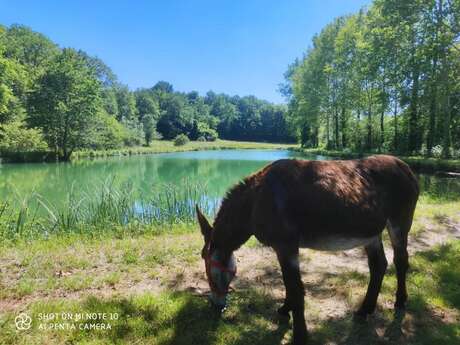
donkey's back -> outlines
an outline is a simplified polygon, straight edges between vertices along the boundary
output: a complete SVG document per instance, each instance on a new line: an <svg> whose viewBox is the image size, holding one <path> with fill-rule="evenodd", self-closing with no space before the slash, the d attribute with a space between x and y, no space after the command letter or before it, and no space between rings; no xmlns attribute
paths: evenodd
<svg viewBox="0 0 460 345"><path fill-rule="evenodd" d="M285 241L297 241L302 246L318 249L331 250L347 249L368 243L381 233L387 224L392 224L398 228L409 228L418 196L418 182L407 165L396 157L379 155L357 160L332 161L279 160L273 163L252 177L258 186L257 200L254 204L253 217L253 228L261 241L270 244Z"/></svg>

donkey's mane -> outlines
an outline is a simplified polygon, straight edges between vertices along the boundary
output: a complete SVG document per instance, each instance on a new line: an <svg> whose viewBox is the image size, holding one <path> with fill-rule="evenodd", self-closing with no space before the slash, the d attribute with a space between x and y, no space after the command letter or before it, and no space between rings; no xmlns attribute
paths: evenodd
<svg viewBox="0 0 460 345"><path fill-rule="evenodd" d="M249 178L245 178L232 186L226 193L222 200L220 208L216 216L215 222L218 223L219 219L225 216L225 214L228 210L229 206L237 202L241 201L244 197L245 192L247 191L250 184Z"/></svg>
<svg viewBox="0 0 460 345"><path fill-rule="evenodd" d="M214 241L220 248L222 244L226 247L230 247L234 250L241 245L241 238L246 236L247 231L245 221L247 221L250 217L252 209L251 198L251 189L255 186L254 175L252 175L235 184L226 194L223 199L221 205L214 222Z"/></svg>

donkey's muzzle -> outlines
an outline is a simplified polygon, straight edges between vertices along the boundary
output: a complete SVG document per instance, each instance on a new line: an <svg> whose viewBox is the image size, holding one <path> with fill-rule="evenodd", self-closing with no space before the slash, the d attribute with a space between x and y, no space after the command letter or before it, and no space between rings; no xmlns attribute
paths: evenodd
<svg viewBox="0 0 460 345"><path fill-rule="evenodd" d="M209 296L209 300L210 300L214 308L215 308L220 312L224 311L226 309L227 305L227 295L217 295L216 293L212 292L211 292Z"/></svg>

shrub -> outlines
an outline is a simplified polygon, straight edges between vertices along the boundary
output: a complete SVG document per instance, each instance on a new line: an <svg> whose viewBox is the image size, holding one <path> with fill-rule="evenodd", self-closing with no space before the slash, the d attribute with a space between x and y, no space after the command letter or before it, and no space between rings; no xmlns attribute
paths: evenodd
<svg viewBox="0 0 460 345"><path fill-rule="evenodd" d="M33 128L26 128L20 121L4 124L0 124L0 152L25 152L46 151L49 147L44 140L41 130Z"/></svg>
<svg viewBox="0 0 460 345"><path fill-rule="evenodd" d="M216 141L218 137L218 132L213 129L209 129L205 134L206 140L209 141Z"/></svg>
<svg viewBox="0 0 460 345"><path fill-rule="evenodd" d="M120 123L112 116L108 115L107 113L103 112L104 113L99 113L96 119L96 126L94 134L90 139L90 143L88 146L93 149L115 149L123 147L126 134L126 130L124 126Z"/></svg>
<svg viewBox="0 0 460 345"><path fill-rule="evenodd" d="M203 136L201 136L197 138L197 141L200 142L206 142L206 138Z"/></svg>
<svg viewBox="0 0 460 345"><path fill-rule="evenodd" d="M136 119L132 120L122 119L121 123L123 124L124 128L124 145L133 147L134 146L139 146L143 143L145 135L143 129L143 125Z"/></svg>
<svg viewBox="0 0 460 345"><path fill-rule="evenodd" d="M185 145L190 141L188 137L184 134L179 134L174 140L174 145L177 146L181 146Z"/></svg>
<svg viewBox="0 0 460 345"><path fill-rule="evenodd" d="M197 128L197 133L198 137L204 137L205 141L214 141L218 138L218 134L217 131L209 127L209 125L205 123L201 122L199 122Z"/></svg>
<svg viewBox="0 0 460 345"><path fill-rule="evenodd" d="M441 145L437 145L432 148L432 153L433 157L437 158L441 158L442 156L443 147Z"/></svg>

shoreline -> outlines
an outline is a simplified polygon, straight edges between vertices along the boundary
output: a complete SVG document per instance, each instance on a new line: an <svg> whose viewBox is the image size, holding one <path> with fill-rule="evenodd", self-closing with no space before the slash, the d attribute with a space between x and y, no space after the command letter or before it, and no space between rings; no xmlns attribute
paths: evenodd
<svg viewBox="0 0 460 345"><path fill-rule="evenodd" d="M196 151L217 150L260 149L268 150L273 149L284 149L282 150L295 149L296 144L275 143L261 142L236 141L226 140L217 140L213 142L204 142L192 141L182 146L174 146L173 141L164 141L154 141L151 146L147 147L143 146L130 147L126 147L118 149L108 150L83 150L74 152L70 161L75 161L84 159L88 159L109 157L138 155ZM10 153L5 156L0 156L0 165L5 164L40 163L55 163L64 161L56 161L54 152L19 152L17 153Z"/></svg>
<svg viewBox="0 0 460 345"><path fill-rule="evenodd" d="M296 144L240 141L220 140L212 142L203 142L193 141L183 146L174 146L173 141L164 141L156 141L149 147L140 146L109 150L83 150L74 152L70 161L77 161L87 159L141 155L182 152L204 151L213 150L249 150L253 149L266 150L288 150L307 155L320 155L333 158L342 159L357 159L378 153L357 152L301 148ZM460 159L444 159L440 158L417 156L407 156L388 153L381 153L396 156L405 162L414 170L418 172L435 174L440 173L446 177L457 178L460 171ZM27 152L25 153L15 153L9 154L10 158L0 156L0 165L5 164L42 163L54 163L63 161L56 161L54 153L50 152Z"/></svg>
<svg viewBox="0 0 460 345"><path fill-rule="evenodd" d="M451 159L431 158L420 156L407 156L388 153L381 153L384 154L388 154L397 157L408 164L414 171L425 173L453 173L452 178L454 178L456 173L460 173L460 159ZM357 159L376 154L379 153L368 153L336 151L335 150L317 149L291 148L290 150L301 153L306 154L327 156L328 157L342 159Z"/></svg>

